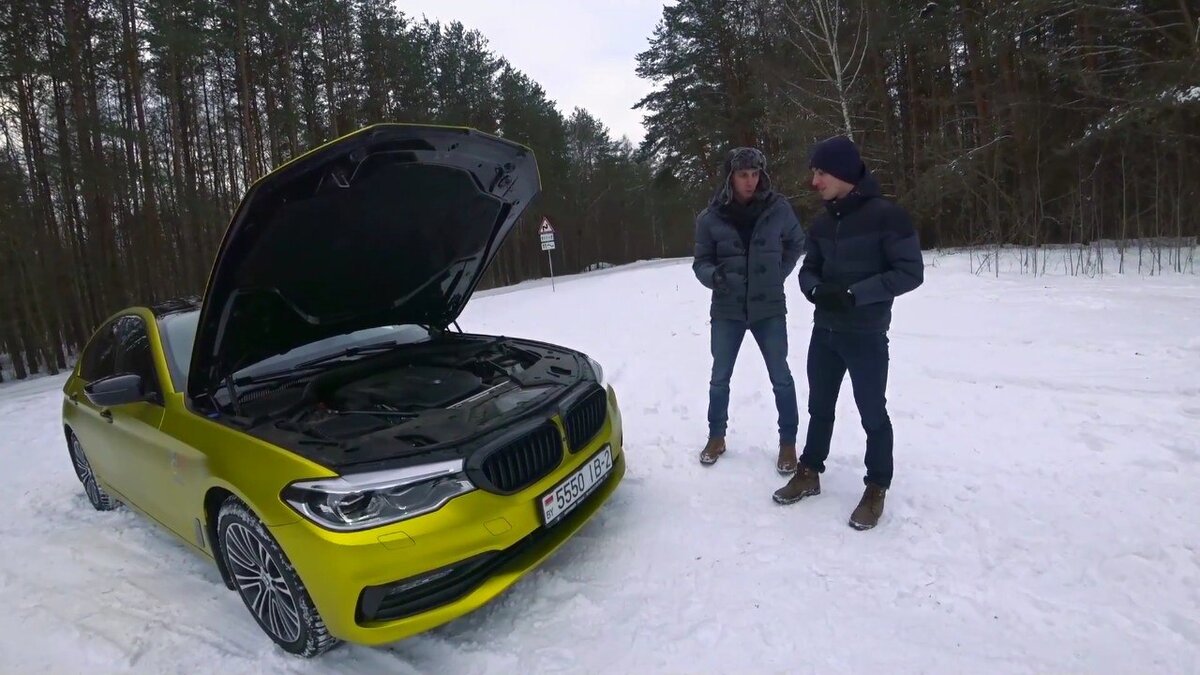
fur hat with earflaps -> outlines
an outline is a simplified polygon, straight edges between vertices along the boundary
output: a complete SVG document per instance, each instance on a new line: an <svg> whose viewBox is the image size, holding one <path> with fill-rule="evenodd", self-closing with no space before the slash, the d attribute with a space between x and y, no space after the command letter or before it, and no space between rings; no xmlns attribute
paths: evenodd
<svg viewBox="0 0 1200 675"><path fill-rule="evenodd" d="M756 148L748 147L737 147L729 152L724 163L725 179L713 199L713 203L719 206L728 204L732 199L733 194L732 183L733 173L739 170L755 169L759 171L759 182L755 193L756 199L772 191L771 180L766 168L767 162L764 153Z"/></svg>

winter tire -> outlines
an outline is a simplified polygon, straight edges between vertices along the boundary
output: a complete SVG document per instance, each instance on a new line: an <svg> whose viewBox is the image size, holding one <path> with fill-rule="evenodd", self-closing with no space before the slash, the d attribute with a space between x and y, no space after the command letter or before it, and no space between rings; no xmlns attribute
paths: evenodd
<svg viewBox="0 0 1200 675"><path fill-rule="evenodd" d="M230 496L221 506L218 513L217 532L221 556L237 591L260 627L285 651L304 658L312 658L325 652L341 642L331 636L298 575L278 544L254 513L239 499Z"/></svg>
<svg viewBox="0 0 1200 675"><path fill-rule="evenodd" d="M82 485L89 500L95 509L101 511L107 511L115 509L122 502L112 497L101 488L77 436L72 432L68 432L68 448L76 474Z"/></svg>

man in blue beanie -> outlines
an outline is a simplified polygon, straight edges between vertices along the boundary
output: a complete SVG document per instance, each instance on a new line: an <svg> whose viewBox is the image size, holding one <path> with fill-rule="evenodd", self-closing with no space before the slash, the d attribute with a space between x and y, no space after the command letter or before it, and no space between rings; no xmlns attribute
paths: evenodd
<svg viewBox="0 0 1200 675"><path fill-rule="evenodd" d="M701 464L712 465L726 450L725 440L731 379L737 356L747 330L753 335L766 364L773 391L778 418L779 450L775 468L783 475L790 475L797 469L796 440L798 429L798 408L794 382L787 362L788 346L784 284L801 257L804 234L791 204L773 189L763 153L755 148L737 148L730 153L724 164L724 178L710 203L696 218L693 270L700 283L713 291L710 310L712 366L708 409L708 440L699 457Z"/></svg>
<svg viewBox="0 0 1200 675"><path fill-rule="evenodd" d="M866 168L853 141L839 136L818 143L811 154L812 185L820 194L826 210L815 219L806 239L806 254L798 276L803 295L814 305L814 325L807 357L809 425L797 473L773 495L776 502L786 505L820 493L819 474L824 471L833 430L835 406L843 379L848 371L866 439L864 494L849 519L849 526L863 531L878 524L893 474L893 430L886 408L885 393L888 369L888 337L893 299L923 284L923 262L918 236L906 210L881 196L879 183Z"/></svg>

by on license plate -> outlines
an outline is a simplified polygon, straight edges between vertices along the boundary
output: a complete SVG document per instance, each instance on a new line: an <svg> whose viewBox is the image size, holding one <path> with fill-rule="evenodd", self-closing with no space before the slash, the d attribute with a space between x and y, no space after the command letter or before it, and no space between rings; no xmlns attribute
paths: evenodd
<svg viewBox="0 0 1200 675"><path fill-rule="evenodd" d="M571 475L543 495L540 500L543 522L548 526L553 524L574 508L589 495L600 482L611 472L613 465L611 446L605 445L602 449Z"/></svg>

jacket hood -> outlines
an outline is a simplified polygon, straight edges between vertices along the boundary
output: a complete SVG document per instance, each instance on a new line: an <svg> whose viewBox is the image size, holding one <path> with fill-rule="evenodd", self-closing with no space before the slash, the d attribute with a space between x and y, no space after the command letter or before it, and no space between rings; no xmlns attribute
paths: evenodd
<svg viewBox="0 0 1200 675"><path fill-rule="evenodd" d="M864 176L844 198L824 201L825 208L835 217L840 217L860 207L870 199L883 196L881 186L874 174L867 170Z"/></svg>
<svg viewBox="0 0 1200 675"><path fill-rule="evenodd" d="M878 197L882 196L882 188L877 178L871 171L867 170L864 176L850 193L852 195L856 194L862 197Z"/></svg>
<svg viewBox="0 0 1200 675"><path fill-rule="evenodd" d="M255 182L245 195L220 245L204 296L187 388L189 398L204 395L241 368L316 340L382 325L417 324L441 328L456 320L503 240L540 188L536 160L528 147L463 128L386 124L368 127L333 141L282 166Z"/></svg>

